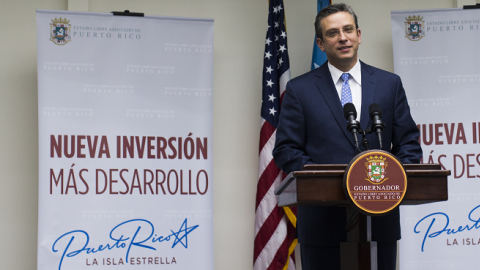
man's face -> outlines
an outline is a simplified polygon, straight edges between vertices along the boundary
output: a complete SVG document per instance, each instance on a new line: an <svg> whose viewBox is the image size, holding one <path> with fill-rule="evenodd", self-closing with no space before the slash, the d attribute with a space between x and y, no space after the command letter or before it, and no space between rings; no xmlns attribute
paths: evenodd
<svg viewBox="0 0 480 270"><path fill-rule="evenodd" d="M320 49L326 53L328 60L332 65L345 72L351 69L357 63L357 54L358 48L361 43L361 30L355 28L355 23L353 17L347 12L338 12L325 17L321 22L323 39L317 38L316 42Z"/></svg>

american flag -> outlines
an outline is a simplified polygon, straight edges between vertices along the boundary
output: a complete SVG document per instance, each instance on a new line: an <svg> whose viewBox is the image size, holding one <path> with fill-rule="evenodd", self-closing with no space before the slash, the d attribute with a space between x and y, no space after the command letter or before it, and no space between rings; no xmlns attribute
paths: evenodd
<svg viewBox="0 0 480 270"><path fill-rule="evenodd" d="M254 270L279 269L295 269L295 260L293 251L297 241L295 237L296 209L284 208L277 207L277 202L274 191L286 175L275 165L272 154L279 117L281 101L286 87L286 83L291 79L290 74L284 8L282 0L269 0L269 6L268 27L266 36L265 45L262 91L262 106L261 111L262 125L260 135L259 177L257 187L255 222L254 257Z"/></svg>

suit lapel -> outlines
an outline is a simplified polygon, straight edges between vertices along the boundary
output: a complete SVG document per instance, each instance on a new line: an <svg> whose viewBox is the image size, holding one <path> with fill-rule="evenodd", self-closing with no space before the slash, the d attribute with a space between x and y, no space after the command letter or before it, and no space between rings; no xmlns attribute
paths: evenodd
<svg viewBox="0 0 480 270"><path fill-rule="evenodd" d="M315 83L317 89L323 97L333 116L347 138L351 143L354 147L354 142L353 137L347 129L346 130L347 123L343 113L343 108L342 108L340 99L337 92L333 81L332 80L331 75L328 69L327 62L315 70L317 79Z"/></svg>
<svg viewBox="0 0 480 270"><path fill-rule="evenodd" d="M360 61L361 65L361 73L362 79L361 77L362 85L362 105L360 123L361 128L364 130L371 125L370 121L369 112L369 106L375 102L376 85L377 81L373 74L374 73L370 66L367 65Z"/></svg>

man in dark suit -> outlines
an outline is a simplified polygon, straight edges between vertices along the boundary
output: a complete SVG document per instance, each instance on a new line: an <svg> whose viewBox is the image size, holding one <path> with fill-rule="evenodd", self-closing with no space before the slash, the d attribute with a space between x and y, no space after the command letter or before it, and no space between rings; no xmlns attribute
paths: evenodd
<svg viewBox="0 0 480 270"><path fill-rule="evenodd" d="M391 152L404 163L418 163L422 155L422 151L418 142L419 132L411 116L405 93L400 78L396 75L373 67L359 61L357 52L361 39L361 31L358 27L357 18L352 9L344 4L334 4L320 11L315 22L317 44L322 51L326 52L328 62L314 70L291 80L288 84L283 101L273 154L277 166L286 173L301 170L305 164L347 164L357 153L352 135L348 131L342 107L346 102L352 102L357 110L361 128L366 129L371 123L368 113L369 106L373 103L378 103L382 109L382 119L385 124L383 135L383 150ZM298 207L297 233L301 249L302 270L321 269L340 269L340 242L346 242L345 225L347 221L345 207ZM400 238L399 214L398 209L387 215L372 218L372 227L373 241L377 241L378 249L378 269L395 269L396 265L397 242ZM367 138L372 149L379 149L379 144L375 134L368 134Z"/></svg>

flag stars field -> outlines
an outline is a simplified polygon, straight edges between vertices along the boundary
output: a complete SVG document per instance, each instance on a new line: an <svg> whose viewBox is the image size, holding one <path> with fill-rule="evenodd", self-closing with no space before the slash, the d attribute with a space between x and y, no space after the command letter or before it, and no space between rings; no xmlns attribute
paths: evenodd
<svg viewBox="0 0 480 270"><path fill-rule="evenodd" d="M275 112L278 112L273 108L268 109L270 110L270 114L275 115Z"/></svg>
<svg viewBox="0 0 480 270"><path fill-rule="evenodd" d="M276 98L274 95L274 94L267 96L269 97L269 101L276 102L274 101Z"/></svg>
<svg viewBox="0 0 480 270"><path fill-rule="evenodd" d="M274 83L272 80L268 80L267 82L267 86L272 87L272 86Z"/></svg>

